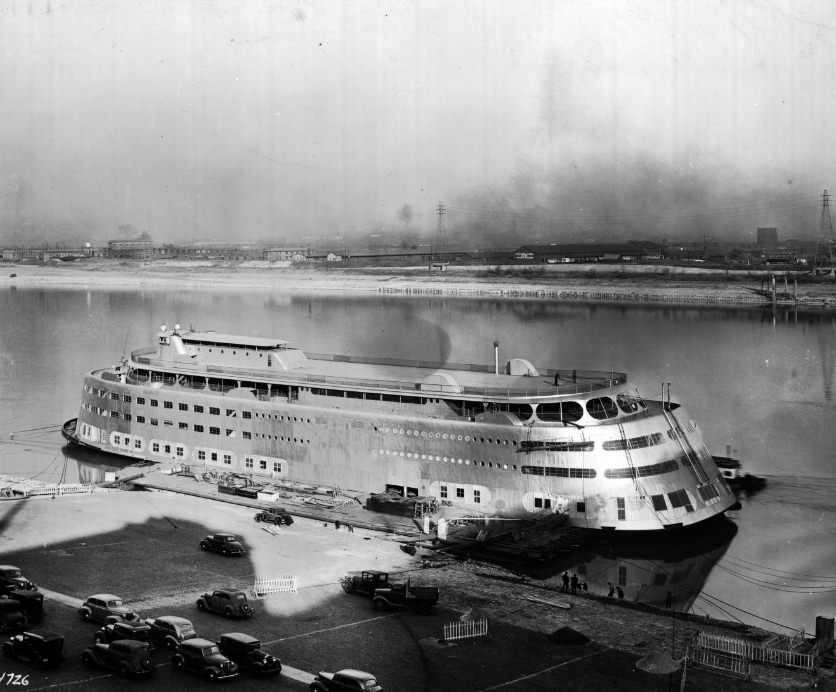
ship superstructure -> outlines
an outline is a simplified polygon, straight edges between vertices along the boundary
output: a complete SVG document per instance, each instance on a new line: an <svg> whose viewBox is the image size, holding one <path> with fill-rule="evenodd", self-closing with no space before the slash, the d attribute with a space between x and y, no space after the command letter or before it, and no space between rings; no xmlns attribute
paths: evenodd
<svg viewBox="0 0 836 692"><path fill-rule="evenodd" d="M156 346L132 352L120 365L91 372L84 379L79 417L64 428L69 440L114 454L146 460L182 462L211 469L326 485L360 493L397 492L407 496L436 496L444 515L536 519L564 512L570 524L589 528L644 531L691 526L722 513L736 500L716 466L697 425L676 402L643 400L623 373L544 369L518 358L488 366L315 354L293 347L287 341L183 330L178 326L159 330Z"/></svg>

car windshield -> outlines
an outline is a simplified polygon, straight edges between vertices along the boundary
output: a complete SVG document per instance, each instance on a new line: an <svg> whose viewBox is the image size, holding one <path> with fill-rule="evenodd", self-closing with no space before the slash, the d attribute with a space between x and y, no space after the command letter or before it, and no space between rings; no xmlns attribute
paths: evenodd
<svg viewBox="0 0 836 692"><path fill-rule="evenodd" d="M186 633L194 631L193 625L190 623L182 623L177 625L177 629L182 633Z"/></svg>
<svg viewBox="0 0 836 692"><path fill-rule="evenodd" d="M223 540L227 542L233 542L235 541L235 537L233 536L227 536L223 537Z"/></svg>
<svg viewBox="0 0 836 692"><path fill-rule="evenodd" d="M375 679L369 679L364 683L364 687L368 689L375 687L377 683Z"/></svg>
<svg viewBox="0 0 836 692"><path fill-rule="evenodd" d="M238 594L233 598L238 601L246 601L247 599L246 595L244 594Z"/></svg>
<svg viewBox="0 0 836 692"><path fill-rule="evenodd" d="M121 599L113 599L107 601L107 607L112 608L122 607L123 603Z"/></svg>
<svg viewBox="0 0 836 692"><path fill-rule="evenodd" d="M20 578L22 575L21 569L10 569L4 570L4 576L11 579Z"/></svg>
<svg viewBox="0 0 836 692"><path fill-rule="evenodd" d="M220 650L219 650L218 646L214 645L213 646L204 648L203 650L205 656L215 655L220 654Z"/></svg>

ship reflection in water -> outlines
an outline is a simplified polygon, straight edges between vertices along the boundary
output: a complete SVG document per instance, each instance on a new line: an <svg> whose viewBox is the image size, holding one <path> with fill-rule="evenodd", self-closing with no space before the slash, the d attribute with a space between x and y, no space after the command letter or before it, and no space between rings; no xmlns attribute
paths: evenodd
<svg viewBox="0 0 836 692"><path fill-rule="evenodd" d="M77 482L88 484L98 484L107 482L114 479L106 475L119 472L139 462L90 449L86 449L73 445L65 445L61 450L67 462L76 461ZM68 476L66 482L76 482Z"/></svg>
<svg viewBox="0 0 836 692"><path fill-rule="evenodd" d="M610 584L623 590L625 599L665 608L669 592L671 596L670 608L681 611L689 611L700 593L715 564L722 558L737 532L737 525L727 519L722 519L704 530L683 535L633 539L617 538L609 542L588 543L579 549L545 563L534 571L529 571L530 576L541 579L552 586L560 588L564 570L570 576L577 575L579 583L586 583L589 594L607 595Z"/></svg>

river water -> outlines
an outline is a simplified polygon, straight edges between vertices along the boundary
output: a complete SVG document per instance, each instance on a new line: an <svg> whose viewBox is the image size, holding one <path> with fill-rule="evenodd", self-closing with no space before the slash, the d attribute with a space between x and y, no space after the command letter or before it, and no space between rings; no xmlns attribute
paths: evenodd
<svg viewBox="0 0 836 692"><path fill-rule="evenodd" d="M626 371L643 396L656 399L669 381L673 398L686 404L714 454L740 457L747 472L768 478L767 488L741 499L741 508L714 535L669 545L614 546L595 544L557 560L542 576L576 573L597 593L606 592L608 582L622 584L626 598L662 604L670 590L674 607L787 632L791 628L814 631L816 615L836 616L836 473L833 468L836 445L836 404L833 397L836 315L813 312L717 308L594 305L543 301L379 295L279 294L266 291L158 290L96 290L8 287L0 291L0 472L51 481L101 480L110 458L88 459L65 451L59 425L77 414L83 373L118 361L123 354L150 344L160 324L194 325L195 329L283 338L308 351L492 364L494 340L499 341L501 362L516 356L546 367Z"/></svg>

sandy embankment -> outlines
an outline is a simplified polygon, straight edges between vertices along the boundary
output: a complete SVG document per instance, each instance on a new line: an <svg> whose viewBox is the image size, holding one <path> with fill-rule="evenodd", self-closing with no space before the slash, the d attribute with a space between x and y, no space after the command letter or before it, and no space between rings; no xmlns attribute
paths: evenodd
<svg viewBox="0 0 836 692"><path fill-rule="evenodd" d="M101 288L112 289L209 288L215 290L256 290L312 293L316 292L414 294L519 297L560 300L609 301L702 305L759 305L768 301L752 291L769 287L768 273L731 272L652 266L617 266L559 265L524 267L452 267L443 273L429 273L421 267L377 268L372 269L326 268L321 269L291 267L289 263L172 261L136 262L109 260L92 260L71 264L29 265L5 263L0 270L0 285ZM827 309L836 309L836 283L800 283L778 278L777 292L797 296L800 303Z"/></svg>

